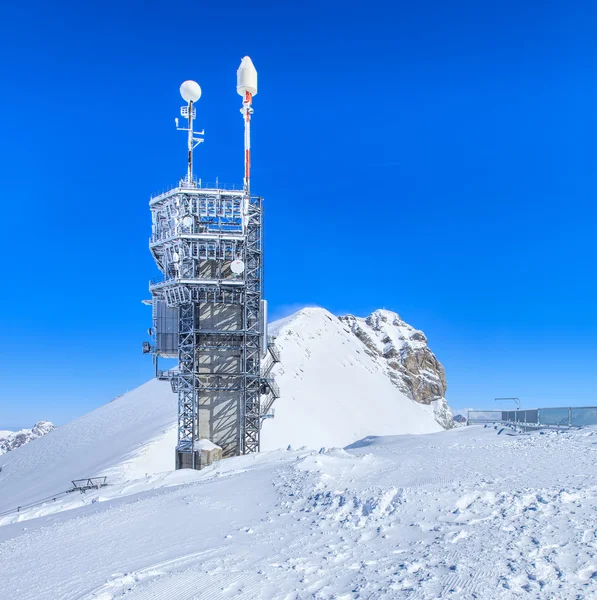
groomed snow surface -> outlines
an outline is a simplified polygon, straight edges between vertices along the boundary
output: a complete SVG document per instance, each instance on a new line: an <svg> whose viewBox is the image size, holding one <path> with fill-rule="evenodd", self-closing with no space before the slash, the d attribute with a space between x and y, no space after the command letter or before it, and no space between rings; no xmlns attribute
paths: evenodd
<svg viewBox="0 0 597 600"><path fill-rule="evenodd" d="M264 424L262 454L224 460L202 471L172 471L176 438L176 399L168 383L155 380L40 438L0 456L0 599L32 600L248 599L513 598L597 598L597 486L595 471L597 430L521 435L475 426L441 432L433 408L411 401L391 382L385 362L372 354L341 321L323 309L306 309L275 325L282 362L275 375L284 396L275 404L276 416ZM67 493L71 480L106 475L109 485L93 491Z"/></svg>
<svg viewBox="0 0 597 600"><path fill-rule="evenodd" d="M344 449L275 451L225 460L200 472L181 471L111 486L61 501L82 507L55 513L51 503L47 515L0 526L0 598L25 600L196 599L294 599L476 598L486 600L508 598L597 598L597 429L588 429L566 433L522 434L477 426L418 436L369 437Z"/></svg>

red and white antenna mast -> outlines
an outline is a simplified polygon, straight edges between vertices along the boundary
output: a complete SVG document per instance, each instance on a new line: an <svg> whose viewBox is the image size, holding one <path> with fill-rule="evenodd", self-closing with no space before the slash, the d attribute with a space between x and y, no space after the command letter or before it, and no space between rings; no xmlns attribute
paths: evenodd
<svg viewBox="0 0 597 600"><path fill-rule="evenodd" d="M245 56L242 60L237 72L237 91L243 99L243 105L240 111L244 122L244 164L245 168L244 175L244 189L247 194L250 194L250 169L251 165L250 146L250 124L251 116L254 112L252 106L252 99L257 93L257 72L250 57Z"/></svg>

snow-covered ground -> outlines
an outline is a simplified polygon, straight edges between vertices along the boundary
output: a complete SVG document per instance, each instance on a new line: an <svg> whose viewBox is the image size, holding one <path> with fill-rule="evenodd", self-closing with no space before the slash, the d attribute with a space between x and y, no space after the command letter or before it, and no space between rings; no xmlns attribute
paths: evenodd
<svg viewBox="0 0 597 600"><path fill-rule="evenodd" d="M262 448L269 449L299 447L343 446L369 435L436 432L441 429L435 417L433 405L422 405L408 398L392 383L384 360L367 352L367 348L339 319L323 309L306 309L275 325L282 362L276 369L276 377L283 395L275 404L275 418L265 422L262 434ZM177 414L176 396L167 382L153 380L90 413L0 457L0 513L48 497L52 498L71 487L71 480L107 474L110 484L118 484L173 469L176 440Z"/></svg>
<svg viewBox="0 0 597 600"><path fill-rule="evenodd" d="M0 456L0 513L18 506L59 493L71 487L71 480L107 474L112 482L121 482L172 469L176 434L176 405L169 383L152 380L133 391L15 450Z"/></svg>
<svg viewBox="0 0 597 600"><path fill-rule="evenodd" d="M588 429L565 433L515 435L477 426L418 436L369 437L345 449L277 451L230 459L199 472L179 472L163 477L143 477L126 491L122 485L93 492L98 501L77 508L18 522L0 527L0 597L24 600L126 599L234 599L479 598L594 598L597 594L597 429ZM72 500L81 504L86 494Z"/></svg>

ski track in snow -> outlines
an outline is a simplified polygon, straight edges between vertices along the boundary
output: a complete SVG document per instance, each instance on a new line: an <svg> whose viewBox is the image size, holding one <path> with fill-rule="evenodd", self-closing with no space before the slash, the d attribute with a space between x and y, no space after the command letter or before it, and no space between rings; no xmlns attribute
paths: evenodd
<svg viewBox="0 0 597 600"><path fill-rule="evenodd" d="M132 495L117 495L95 504L50 514L0 527L0 597L27 600L125 600L324 599L422 599L597 598L597 428L573 432L509 436L491 428L471 427L429 435L367 438L345 449L278 451L227 460L199 473L177 473L170 487L136 492L154 483L151 478L138 485L128 484ZM164 485L164 478L156 478L155 485Z"/></svg>

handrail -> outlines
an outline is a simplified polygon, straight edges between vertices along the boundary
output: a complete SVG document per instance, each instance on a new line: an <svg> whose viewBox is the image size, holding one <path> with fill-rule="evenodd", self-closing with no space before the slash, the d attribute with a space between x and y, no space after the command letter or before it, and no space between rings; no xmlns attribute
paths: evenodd
<svg viewBox="0 0 597 600"><path fill-rule="evenodd" d="M579 427L591 425L597 425L597 406L571 406L567 407L549 407L503 411L499 410L469 410L467 417L467 424L502 423L530 428L553 427Z"/></svg>

